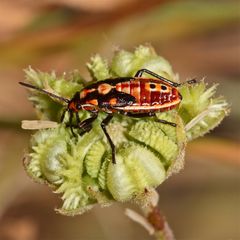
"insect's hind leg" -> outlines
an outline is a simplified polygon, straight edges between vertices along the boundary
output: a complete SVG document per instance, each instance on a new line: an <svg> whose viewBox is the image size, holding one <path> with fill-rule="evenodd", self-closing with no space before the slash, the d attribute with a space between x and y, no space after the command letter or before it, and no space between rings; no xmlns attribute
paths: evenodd
<svg viewBox="0 0 240 240"><path fill-rule="evenodd" d="M106 118L102 121L101 126L105 135L106 136L109 143L111 147L112 153L112 163L115 164L116 164L115 153L115 146L111 139L111 138L108 133L106 129L106 127L110 121L113 117L113 115L109 114L108 114Z"/></svg>
<svg viewBox="0 0 240 240"><path fill-rule="evenodd" d="M134 77L142 77L142 74L145 73L146 73L159 79L163 81L164 82L165 82L174 87L179 87L186 84L194 84L198 83L198 80L194 78L182 83L177 83L163 77L147 69L142 69L138 70Z"/></svg>
<svg viewBox="0 0 240 240"><path fill-rule="evenodd" d="M171 126L176 127L177 125L176 123L170 122L162 119L158 119L155 113L154 112L144 113L136 113L136 114L129 112L123 112L125 113L121 113L124 114L126 116L137 118L148 117L154 117L156 118L155 121L158 122L165 124L167 124Z"/></svg>
<svg viewBox="0 0 240 240"><path fill-rule="evenodd" d="M142 74L145 73L146 73L156 78L161 80L166 83L167 83L172 86L174 87L178 87L181 85L178 83L174 82L159 75L147 69L141 69L139 70L138 70L134 77L142 77Z"/></svg>
<svg viewBox="0 0 240 240"><path fill-rule="evenodd" d="M178 125L175 123L171 122L161 119L157 119L154 121L159 122L165 124L167 124L171 126L175 127Z"/></svg>

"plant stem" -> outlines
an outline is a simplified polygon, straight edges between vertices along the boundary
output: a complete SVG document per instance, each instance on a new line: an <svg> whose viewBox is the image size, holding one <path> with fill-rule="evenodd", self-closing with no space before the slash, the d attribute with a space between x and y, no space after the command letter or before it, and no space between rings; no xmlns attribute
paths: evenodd
<svg viewBox="0 0 240 240"><path fill-rule="evenodd" d="M140 207L143 213L143 215L141 215L130 209L126 209L125 214L132 220L138 223L147 230L150 235L154 235L156 240L175 240L175 238L171 229L168 224L164 215L163 215L158 207L158 202L159 196L157 192L153 189L149 190L148 191L148 203L146 204L139 204Z"/></svg>

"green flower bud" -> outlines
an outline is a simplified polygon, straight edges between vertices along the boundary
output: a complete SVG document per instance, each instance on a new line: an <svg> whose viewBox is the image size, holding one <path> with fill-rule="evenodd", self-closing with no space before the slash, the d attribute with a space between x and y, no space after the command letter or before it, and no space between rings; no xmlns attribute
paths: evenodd
<svg viewBox="0 0 240 240"><path fill-rule="evenodd" d="M26 171L34 179L41 183L48 183L56 193L60 194L64 204L57 211L63 214L71 215L83 213L97 203L103 206L109 205L114 201L124 201L135 200L146 203L146 193L148 189L155 188L173 173L177 172L183 167L186 142L204 134L219 124L228 111L228 104L221 98L213 98L216 86L206 89L206 83L202 82L191 86L186 84L179 88L183 99L178 109L157 114L158 119L176 123L176 127L158 122L153 118L130 118L116 113L108 126L107 130L116 148L116 164L112 163L111 149L100 125L102 120L106 117L106 113L100 112L98 118L94 121L92 130L83 135L79 134L79 129L74 129L77 138L73 136L66 124L70 119L67 113L64 119L64 123L54 124L55 128L39 130L32 137L29 153L25 162ZM140 46L133 53L121 50L115 53L110 65L98 55L94 56L87 65L90 72L95 80L117 77L133 76L140 68L146 68L176 82L176 77L169 63L157 54L152 47ZM82 90L84 81L76 72L58 78L54 73L48 74L28 69L26 73L27 82L66 98L71 99L76 92ZM34 103L35 108L41 119L58 121L62 111L66 106L35 90L31 90L30 100ZM89 113L85 111L79 111L81 121L89 117Z"/></svg>
<svg viewBox="0 0 240 240"><path fill-rule="evenodd" d="M206 90L206 85L203 81L191 87L187 86L180 87L180 91L183 97L180 107L178 112L184 121L186 125L187 136L188 140L192 140L200 136L202 136L217 126L229 112L229 107L226 101L222 98L212 98L215 93L217 86L216 84Z"/></svg>
<svg viewBox="0 0 240 240"><path fill-rule="evenodd" d="M166 175L166 171L163 164L155 154L147 148L138 144L126 144L119 150L116 156L117 162L116 164L110 164L108 168L107 177L107 186L110 192L115 200L124 201L129 200L140 193L144 192L144 190L150 186L155 187L159 185L164 180Z"/></svg>
<svg viewBox="0 0 240 240"><path fill-rule="evenodd" d="M87 63L87 68L89 69L91 76L92 74L93 79L99 81L97 80L102 80L110 78L111 76L109 72L109 68L106 60L103 60L100 55L99 56L98 54L91 58L91 59L90 63Z"/></svg>
<svg viewBox="0 0 240 240"><path fill-rule="evenodd" d="M134 75L137 71L141 69L146 68L160 75L169 79L174 80L175 78L170 64L163 58L157 55L155 51L152 47L139 46L135 51L136 52L132 53L122 50L118 52L116 52L114 57L113 58L110 70L114 73L114 75L121 77L125 77L134 76Z"/></svg>
<svg viewBox="0 0 240 240"><path fill-rule="evenodd" d="M31 84L40 88L42 88L57 95L67 98L72 97L73 93L79 91L83 86L83 80L78 72L79 71L73 71L68 74L64 74L58 78L54 72L50 73L40 72L42 71L36 71L29 67L30 68L25 70L26 76L26 81ZM33 104L35 108L37 114L40 119L58 121L60 117L62 108L62 103L58 102L54 99L52 99L48 96L44 94L38 93L37 94L35 90L31 90L29 99Z"/></svg>

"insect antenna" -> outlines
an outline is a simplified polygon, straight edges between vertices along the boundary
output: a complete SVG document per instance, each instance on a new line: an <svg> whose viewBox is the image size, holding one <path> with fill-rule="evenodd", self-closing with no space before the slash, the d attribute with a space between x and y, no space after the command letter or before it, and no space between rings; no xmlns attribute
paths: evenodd
<svg viewBox="0 0 240 240"><path fill-rule="evenodd" d="M38 87L32 85L27 83L21 82L19 82L19 84L24 86L25 87L29 88L34 89L41 92L46 94L52 97L60 100L64 102L69 103L70 101L70 100L60 96L54 94Z"/></svg>

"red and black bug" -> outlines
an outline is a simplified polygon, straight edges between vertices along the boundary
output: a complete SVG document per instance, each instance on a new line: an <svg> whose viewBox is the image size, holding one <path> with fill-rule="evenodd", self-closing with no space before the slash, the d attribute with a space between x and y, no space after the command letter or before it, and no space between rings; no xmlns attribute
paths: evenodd
<svg viewBox="0 0 240 240"><path fill-rule="evenodd" d="M59 100L67 103L67 107L64 112L60 120L62 121L67 110L69 113L69 122L68 124L74 136L73 126L81 129L81 135L91 130L93 121L97 118L99 110L107 113L106 118L101 122L101 126L105 135L107 138L112 150L112 162L116 164L115 155L115 147L106 129L107 124L109 123L115 113L137 118L146 117L155 117L156 121L176 127L175 123L170 122L157 118L155 114L158 112L167 111L177 107L181 101L182 97L177 88L183 84L176 83L146 69L141 69L136 73L134 77L123 77L119 78L102 80L84 87L80 92L76 92L72 99L67 99L49 92L45 90L23 82L18 82L23 86L37 90ZM88 111L91 113L91 117L83 121L79 120L78 112L82 110ZM155 78L143 78L141 74L146 73L154 77ZM187 81L188 84L196 83L195 79ZM71 123L75 114L76 126Z"/></svg>

